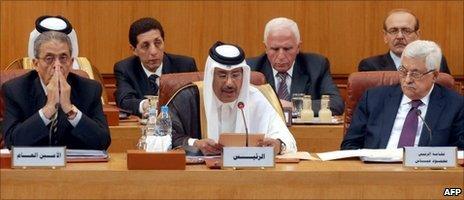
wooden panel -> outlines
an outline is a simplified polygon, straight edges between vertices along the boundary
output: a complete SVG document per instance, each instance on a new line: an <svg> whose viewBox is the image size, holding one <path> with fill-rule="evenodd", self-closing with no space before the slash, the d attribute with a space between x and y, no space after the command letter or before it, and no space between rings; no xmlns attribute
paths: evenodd
<svg viewBox="0 0 464 200"><path fill-rule="evenodd" d="M1 169L1 199L445 199L462 199L462 195L454 197L443 197L445 188L464 188L464 173L462 167L452 168L445 170L417 170L405 168L400 164L365 164L358 160L318 161L304 161L297 164L276 164L276 168L261 170L210 170L204 165L187 165L185 170L127 170L126 163L126 154L110 154L110 161L106 163L69 163L66 168L54 170L39 170L29 169L23 170Z"/></svg>
<svg viewBox="0 0 464 200"><path fill-rule="evenodd" d="M337 150L339 149L343 138L343 125L294 125L289 128L297 143L298 150L302 151L317 152L321 152ZM141 128L136 121L121 121L119 126L109 126L112 141L108 151L114 153L118 153L125 152L130 149L135 149L137 142L141 135Z"/></svg>
<svg viewBox="0 0 464 200"><path fill-rule="evenodd" d="M29 32L33 29L35 19L41 15L64 15L71 21L77 32L79 40L79 55L86 57L103 73L112 73L114 63L132 54L128 41L128 28L133 21L141 17L150 16L159 19L166 30L166 52L189 55L195 58L199 69L203 70L208 48L217 40L236 43L242 46L248 56L257 56L263 52L262 36L265 23L273 17L284 16L294 19L299 25L303 43L302 50L322 53L330 59L332 74L348 74L357 70L357 65L362 58L387 52L387 47L383 42L381 30L384 17L389 10L402 7L409 9L416 13L420 20L421 30L421 38L435 41L440 44L447 59L453 75L464 75L464 29L464 1L269 1L127 1L2 1L0 23L1 36L0 41L1 46L0 65L2 69L16 58L26 56Z"/></svg>

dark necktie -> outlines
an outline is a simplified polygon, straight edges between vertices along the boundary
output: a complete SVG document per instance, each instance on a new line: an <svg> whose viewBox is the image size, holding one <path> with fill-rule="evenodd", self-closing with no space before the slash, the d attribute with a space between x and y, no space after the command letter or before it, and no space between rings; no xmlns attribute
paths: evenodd
<svg viewBox="0 0 464 200"><path fill-rule="evenodd" d="M406 117L405 122L404 122L398 145L398 149L406 146L414 146L414 143L418 127L418 117L417 113L418 107L422 104L421 100L414 100L412 101L411 102L411 106L412 106Z"/></svg>
<svg viewBox="0 0 464 200"><path fill-rule="evenodd" d="M53 146L53 143L52 138L56 136L58 125L58 111L56 111L52 116L51 118L49 134L49 145L52 146Z"/></svg>
<svg viewBox="0 0 464 200"><path fill-rule="evenodd" d="M277 91L279 99L281 99L285 100L290 101L290 97L288 89L286 82L286 79L288 75L285 71L285 73L278 72L280 73L277 73L278 78L280 82L279 85L278 91Z"/></svg>
<svg viewBox="0 0 464 200"><path fill-rule="evenodd" d="M156 95L158 94L158 90L159 88L157 82L156 84L156 79L159 77L155 74L153 74L148 77L149 85L149 90L148 94L151 95Z"/></svg>

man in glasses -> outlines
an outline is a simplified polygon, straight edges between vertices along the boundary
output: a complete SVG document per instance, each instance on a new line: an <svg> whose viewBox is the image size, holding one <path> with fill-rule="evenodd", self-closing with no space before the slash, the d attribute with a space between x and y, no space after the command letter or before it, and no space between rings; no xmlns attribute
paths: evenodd
<svg viewBox="0 0 464 200"><path fill-rule="evenodd" d="M383 32L384 42L389 46L389 53L379 55L363 59L358 66L358 71L395 71L399 69L401 55L405 47L410 43L419 39L420 35L419 22L418 18L411 12L405 9L396 9L391 11L390 11L384 21L383 28ZM451 74L450 73L445 57L442 57L440 65L440 72Z"/></svg>
<svg viewBox="0 0 464 200"><path fill-rule="evenodd" d="M341 145L341 149L358 149L362 148L377 149L394 149L409 146L456 146L460 149L464 149L464 97L452 90L435 83L439 73L438 68L442 56L440 48L434 42L417 40L406 46L402 55L399 70L400 85L384 86L367 90L358 103L349 128Z"/></svg>
<svg viewBox="0 0 464 200"><path fill-rule="evenodd" d="M104 116L100 99L102 91L101 85L96 81L81 77L71 72L73 62L71 41L66 34L54 31L49 31L41 33L34 42L34 54L33 65L35 70L5 83L2 88L5 102L4 135L5 144L9 148L13 146L65 146L72 149L94 149L103 150L108 148L111 142L107 122Z"/></svg>

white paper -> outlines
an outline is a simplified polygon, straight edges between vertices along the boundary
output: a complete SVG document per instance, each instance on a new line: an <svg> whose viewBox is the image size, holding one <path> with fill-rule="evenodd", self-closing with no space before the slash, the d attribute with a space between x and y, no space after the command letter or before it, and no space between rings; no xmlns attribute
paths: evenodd
<svg viewBox="0 0 464 200"><path fill-rule="evenodd" d="M288 153L281 155L277 155L276 158L281 159L297 158L301 160L320 160L317 158L313 157L308 153L310 152L301 151L299 151L295 153Z"/></svg>
<svg viewBox="0 0 464 200"><path fill-rule="evenodd" d="M167 152L170 148L171 150L172 142L171 135L167 135L163 136L147 136L146 140L147 146L146 152Z"/></svg>
<svg viewBox="0 0 464 200"><path fill-rule="evenodd" d="M317 154L319 158L323 161L333 160L338 159L354 157L363 157L363 160L368 161L401 161L402 159L403 149L360 149L356 150L343 150L335 151L320 153Z"/></svg>
<svg viewBox="0 0 464 200"><path fill-rule="evenodd" d="M9 149L0 149L0 154L10 154L10 153Z"/></svg>
<svg viewBox="0 0 464 200"><path fill-rule="evenodd" d="M462 151L458 151L457 154L458 159L464 159L464 151L460 150Z"/></svg>

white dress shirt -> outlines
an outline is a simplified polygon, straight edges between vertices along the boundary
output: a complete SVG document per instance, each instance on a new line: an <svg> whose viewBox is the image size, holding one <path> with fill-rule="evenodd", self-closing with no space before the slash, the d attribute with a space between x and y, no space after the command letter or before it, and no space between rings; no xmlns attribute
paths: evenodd
<svg viewBox="0 0 464 200"><path fill-rule="evenodd" d="M399 57L391 51L389 52L391 57L394 62L396 69L398 69L401 64L401 58Z"/></svg>
<svg viewBox="0 0 464 200"><path fill-rule="evenodd" d="M295 61L292 64L291 68L288 70L287 71L287 76L286 81L288 93L290 95L291 93L291 89L292 77L294 65ZM278 71L273 68L272 69L274 78L274 82L276 87L274 88L278 89L280 86L280 77L276 74L278 74ZM290 97L291 99L291 96Z"/></svg>
<svg viewBox="0 0 464 200"><path fill-rule="evenodd" d="M146 68L143 64L142 62L141 64L142 68L147 76L148 77L149 77L153 74L157 75L159 77L156 79L156 83L159 87L159 80L162 73L162 72L163 63L162 62L155 72L152 72L147 69ZM143 106L144 102L148 101L148 99L143 99L139 104L139 111L142 115L144 113ZM159 89L158 92L159 94Z"/></svg>
<svg viewBox="0 0 464 200"><path fill-rule="evenodd" d="M402 130L404 123L405 120L408 113L411 108L411 102L412 100L405 95L403 95L402 100L395 119L391 134L387 145L387 149L397 149ZM432 86L432 87L426 96L425 96L421 99L422 103L418 108L421 112L421 117L425 119L425 117L429 103L430 96L432 89L433 91L434 86ZM414 145L415 146L417 147L420 140L420 136L422 131L423 125L423 121L420 119L418 119L418 128L416 134Z"/></svg>

